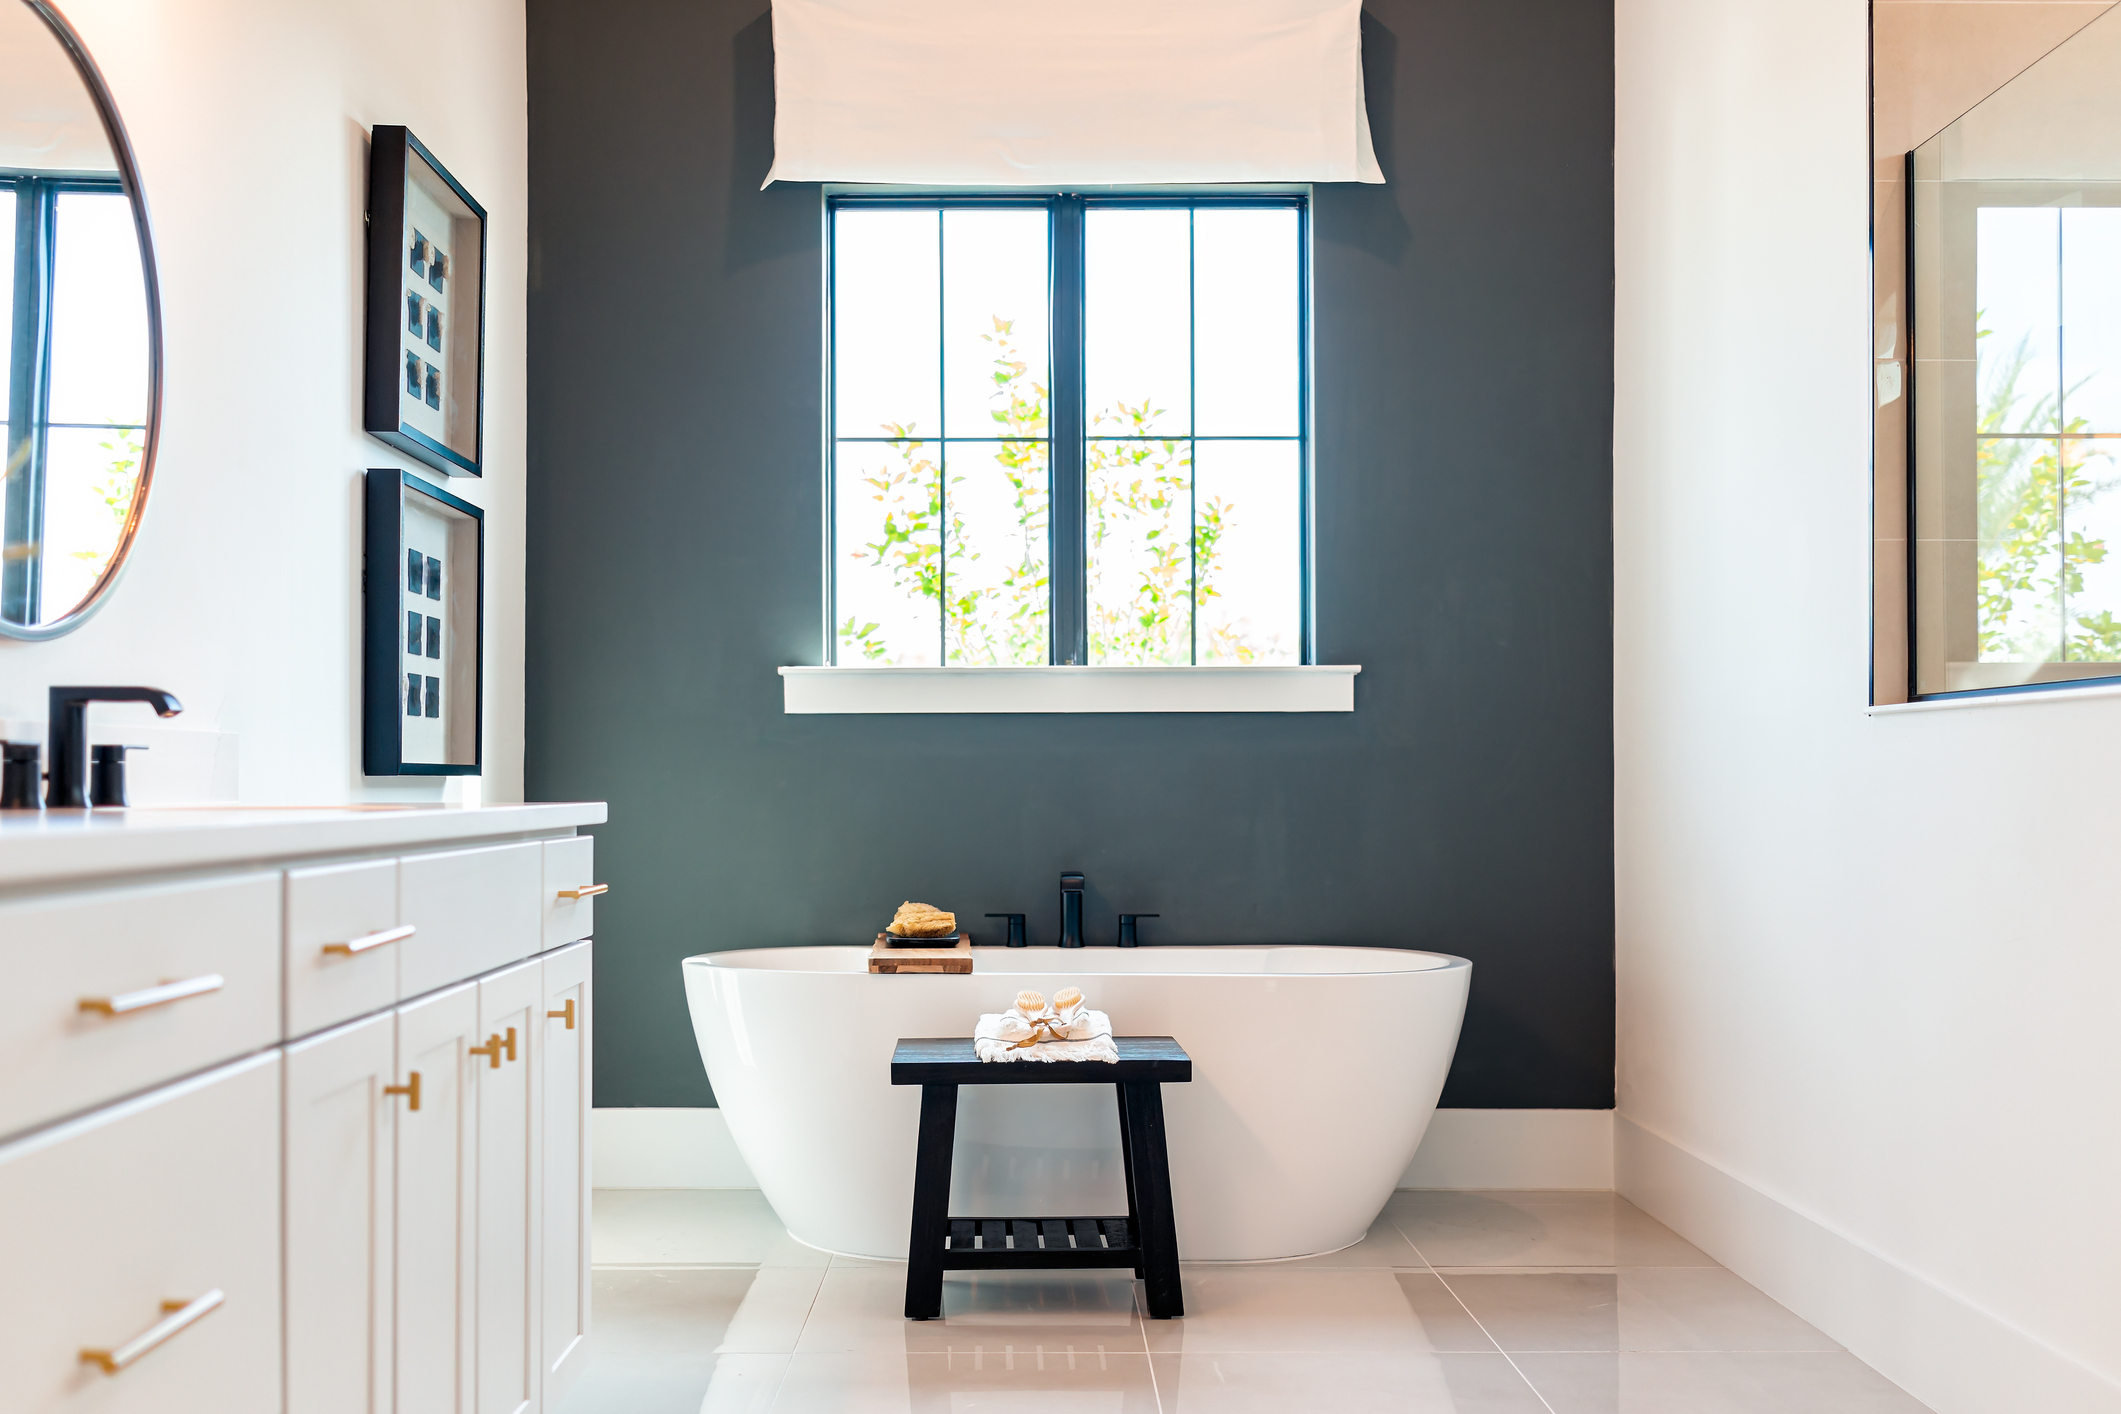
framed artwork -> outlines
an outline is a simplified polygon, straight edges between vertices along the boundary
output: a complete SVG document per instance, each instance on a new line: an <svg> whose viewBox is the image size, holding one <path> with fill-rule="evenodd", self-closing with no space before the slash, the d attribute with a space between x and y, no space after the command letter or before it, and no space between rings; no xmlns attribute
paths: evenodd
<svg viewBox="0 0 2121 1414"><path fill-rule="evenodd" d="M446 475L481 475L483 462L483 380L486 212L406 127L377 124L371 138L364 428L388 445Z"/></svg>
<svg viewBox="0 0 2121 1414"><path fill-rule="evenodd" d="M406 471L388 467L365 472L363 684L363 770L367 776L480 775L483 678L483 516L480 509Z"/></svg>

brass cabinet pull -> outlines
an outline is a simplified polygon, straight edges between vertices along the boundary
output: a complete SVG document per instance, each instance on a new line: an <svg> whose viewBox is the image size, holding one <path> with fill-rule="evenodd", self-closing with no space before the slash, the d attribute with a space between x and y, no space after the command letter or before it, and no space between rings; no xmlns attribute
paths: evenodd
<svg viewBox="0 0 2121 1414"><path fill-rule="evenodd" d="M419 1071L411 1071L408 1076L408 1083L404 1085L386 1085L381 1092L385 1095L405 1095L408 1099L408 1110L417 1112L420 1108L421 1079Z"/></svg>
<svg viewBox="0 0 2121 1414"><path fill-rule="evenodd" d="M323 944L322 953L329 955L354 956L373 948L407 939L415 935L417 929L412 924L375 932L343 942Z"/></svg>
<svg viewBox="0 0 2121 1414"><path fill-rule="evenodd" d="M226 1296L216 1288L190 1302L166 1300L160 1304L165 1317L134 1339L115 1349L82 1349L79 1353L80 1363L97 1365L106 1375L116 1375L136 1361L222 1305Z"/></svg>
<svg viewBox="0 0 2121 1414"><path fill-rule="evenodd" d="M564 1009L559 1011L547 1011L547 1019L564 1018L566 1029L575 1029L575 999L569 999L565 1004Z"/></svg>
<svg viewBox="0 0 2121 1414"><path fill-rule="evenodd" d="M78 1005L78 1011L99 1013L106 1016L118 1016L217 991L225 985L225 979L216 973L184 980L167 981L155 987L99 998L82 998Z"/></svg>
<svg viewBox="0 0 2121 1414"><path fill-rule="evenodd" d="M610 887L606 884L597 883L579 887L559 890L557 897L568 900L578 900L606 893Z"/></svg>
<svg viewBox="0 0 2121 1414"><path fill-rule="evenodd" d="M497 1069L501 1066L504 1050L508 1061L517 1060L517 1037L516 1028L507 1028L505 1039L498 1033L490 1035L485 1045L467 1048L470 1054L488 1056L490 1061L490 1068Z"/></svg>

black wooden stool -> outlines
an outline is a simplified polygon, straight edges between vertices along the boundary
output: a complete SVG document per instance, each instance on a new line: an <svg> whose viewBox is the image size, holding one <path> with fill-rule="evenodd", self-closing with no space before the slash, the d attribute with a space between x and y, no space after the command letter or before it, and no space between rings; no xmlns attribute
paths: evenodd
<svg viewBox="0 0 2121 1414"><path fill-rule="evenodd" d="M901 1038L891 1064L891 1084L923 1086L904 1315L914 1320L940 1317L944 1271L951 1269L1060 1269L1126 1267L1145 1282L1150 1316L1159 1319L1180 1317L1183 1310L1160 1085L1191 1081L1190 1056L1170 1037L1115 1037L1120 1061L981 1063L969 1038ZM948 1209L959 1084L1103 1083L1115 1086L1129 1206L1125 1217L953 1218Z"/></svg>

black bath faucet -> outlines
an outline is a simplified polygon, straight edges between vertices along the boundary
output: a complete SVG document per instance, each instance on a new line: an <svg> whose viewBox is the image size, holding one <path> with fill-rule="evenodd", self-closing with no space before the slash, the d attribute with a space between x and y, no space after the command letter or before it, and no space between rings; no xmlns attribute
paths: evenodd
<svg viewBox="0 0 2121 1414"><path fill-rule="evenodd" d="M47 805L52 808L83 808L87 806L88 760L86 709L90 702L145 702L164 718L180 714L183 706L170 692L146 687L52 687L48 695L49 736Z"/></svg>
<svg viewBox="0 0 2121 1414"><path fill-rule="evenodd" d="M1079 948L1085 945L1082 930L1082 909L1085 879L1081 873L1070 872L1060 875L1060 931L1059 946L1063 948Z"/></svg>

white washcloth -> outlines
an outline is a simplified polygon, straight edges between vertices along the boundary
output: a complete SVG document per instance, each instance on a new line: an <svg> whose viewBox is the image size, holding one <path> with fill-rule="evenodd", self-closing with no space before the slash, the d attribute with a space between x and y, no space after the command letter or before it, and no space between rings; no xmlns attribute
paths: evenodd
<svg viewBox="0 0 2121 1414"><path fill-rule="evenodd" d="M1119 1058L1109 1019L1104 1012L1077 1007L1057 1018L1049 1011L1040 1018L1028 1018L1014 1007L1003 1013L982 1015L974 1033L975 1052L982 1062L1016 1062L1100 1061L1117 1064ZM1052 1030L1069 1038L1019 1048L1018 1044L1032 1034L1034 1021L1044 1019Z"/></svg>

